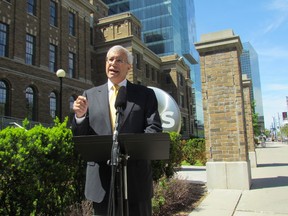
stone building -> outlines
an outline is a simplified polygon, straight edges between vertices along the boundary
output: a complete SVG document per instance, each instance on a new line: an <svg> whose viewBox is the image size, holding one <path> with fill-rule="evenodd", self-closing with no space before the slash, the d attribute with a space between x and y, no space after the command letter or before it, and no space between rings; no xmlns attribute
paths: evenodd
<svg viewBox="0 0 288 216"><path fill-rule="evenodd" d="M189 69L185 63L177 54L163 57L159 57L145 46L141 39L141 23L131 13L125 13L113 16L107 16L108 8L101 0L64 0L60 1L56 0L42 1L38 0L28 1L4 0L0 2L0 105L1 127L6 121L20 121L26 117L32 121L51 124L53 120L60 112L60 97L59 78L54 74L60 68L66 70L66 76L63 80L62 103L62 116L68 116L72 115L72 106L74 99L86 89L106 82L105 66L105 54L110 47L117 44L124 46L132 52L134 57L133 66L127 78L132 82L160 88L170 93L179 106L182 117L182 134L187 137L195 134L191 92L192 81L189 74Z"/></svg>

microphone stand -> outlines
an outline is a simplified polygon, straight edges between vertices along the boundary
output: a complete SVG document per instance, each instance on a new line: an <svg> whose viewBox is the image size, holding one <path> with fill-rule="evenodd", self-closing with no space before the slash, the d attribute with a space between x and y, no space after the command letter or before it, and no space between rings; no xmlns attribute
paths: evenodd
<svg viewBox="0 0 288 216"><path fill-rule="evenodd" d="M127 163L128 155L122 155L120 151L120 146L118 142L119 126L120 121L123 114L123 107L117 107L115 125L113 135L113 142L111 152L111 159L110 163L111 167L111 177L110 188L108 208L108 216L116 216L115 214L117 211L117 216L129 216L128 207L128 203L127 180ZM116 209L115 194L115 186L116 184L117 196L117 207ZM123 186L124 188L124 196L123 195ZM113 210L113 212L110 211ZM124 162L122 163L119 162Z"/></svg>

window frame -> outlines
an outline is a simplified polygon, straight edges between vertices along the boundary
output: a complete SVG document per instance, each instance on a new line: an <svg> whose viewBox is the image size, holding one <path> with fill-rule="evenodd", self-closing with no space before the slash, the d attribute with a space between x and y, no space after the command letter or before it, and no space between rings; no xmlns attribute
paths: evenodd
<svg viewBox="0 0 288 216"><path fill-rule="evenodd" d="M59 110L57 100L58 102L57 98L57 94L53 91L52 91L49 96L49 111L50 115L54 120L57 117L58 111Z"/></svg>
<svg viewBox="0 0 288 216"><path fill-rule="evenodd" d="M76 100L75 97L76 96L71 95L69 98L69 107L70 113L74 113L73 109L74 101Z"/></svg>
<svg viewBox="0 0 288 216"><path fill-rule="evenodd" d="M27 0L27 13L35 16L36 14L36 0Z"/></svg>
<svg viewBox="0 0 288 216"><path fill-rule="evenodd" d="M75 64L76 66L75 61L76 56L75 53L71 52L69 52L68 57L68 75L70 78L74 78L75 76Z"/></svg>
<svg viewBox="0 0 288 216"><path fill-rule="evenodd" d="M35 36L34 36L30 34L26 34L26 40L25 57L25 62L26 64L35 65L35 50L36 46L35 43L36 39Z"/></svg>
<svg viewBox="0 0 288 216"><path fill-rule="evenodd" d="M76 26L75 28L76 21L76 17L75 13L69 12L68 18L69 22L69 35L75 36L75 32L76 32L75 30Z"/></svg>
<svg viewBox="0 0 288 216"><path fill-rule="evenodd" d="M9 40L8 42L9 38L9 28L7 24L0 22L0 56L3 57L8 57L8 50ZM3 36L3 40L2 38Z"/></svg>
<svg viewBox="0 0 288 216"><path fill-rule="evenodd" d="M51 72L55 72L57 67L57 46L53 44L50 43L49 46L49 71Z"/></svg>
<svg viewBox="0 0 288 216"><path fill-rule="evenodd" d="M54 0L50 0L50 9L49 13L50 11L49 21L50 25L57 27L58 26L58 22L57 18L58 20L57 8L57 4Z"/></svg>
<svg viewBox="0 0 288 216"><path fill-rule="evenodd" d="M10 115L9 110L10 105L9 102L9 87L8 83L4 80L0 80L0 115L4 116L8 116ZM2 101L2 97L3 95L3 99Z"/></svg>
<svg viewBox="0 0 288 216"><path fill-rule="evenodd" d="M26 107L27 114L27 118L30 120L36 121L37 115L36 111L36 107L37 101L36 103L37 98L36 97L36 93L35 89L31 86L28 86L25 90Z"/></svg>

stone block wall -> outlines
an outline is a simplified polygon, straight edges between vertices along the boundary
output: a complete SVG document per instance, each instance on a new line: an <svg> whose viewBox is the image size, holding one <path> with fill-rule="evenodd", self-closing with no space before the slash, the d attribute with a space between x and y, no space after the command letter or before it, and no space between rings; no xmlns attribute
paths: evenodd
<svg viewBox="0 0 288 216"><path fill-rule="evenodd" d="M240 66L240 55L242 51L242 45L239 37L234 35L232 31L227 30L221 32L205 35L201 38L201 42L195 44L200 56L201 67L202 85L203 104L204 112L204 123L206 144L207 156L208 161L224 161L228 162L239 161L248 161L247 146L247 141L245 117L244 103L242 83L242 78Z"/></svg>
<svg viewBox="0 0 288 216"><path fill-rule="evenodd" d="M246 126L247 136L248 150L249 152L253 152L255 151L254 138L253 124L252 117L251 96L250 98L251 93L252 83L250 79L248 79L247 75L243 75L243 90L244 96L245 112Z"/></svg>

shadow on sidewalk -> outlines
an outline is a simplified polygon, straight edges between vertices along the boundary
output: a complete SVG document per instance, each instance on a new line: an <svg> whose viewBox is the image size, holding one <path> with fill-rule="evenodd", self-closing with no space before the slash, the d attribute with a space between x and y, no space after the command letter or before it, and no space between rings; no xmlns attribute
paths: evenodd
<svg viewBox="0 0 288 216"><path fill-rule="evenodd" d="M187 167L183 167L178 171L206 171L206 168L199 168Z"/></svg>
<svg viewBox="0 0 288 216"><path fill-rule="evenodd" d="M288 186L288 177L286 176L276 176L278 177L264 178L252 179L252 183L251 190L256 189L270 188L277 187L281 187Z"/></svg>
<svg viewBox="0 0 288 216"><path fill-rule="evenodd" d="M275 167L279 166L279 167L283 166L287 166L288 168L288 163L268 163L266 164L262 163L264 164L259 164L257 165L258 169L260 167Z"/></svg>
<svg viewBox="0 0 288 216"><path fill-rule="evenodd" d="M273 149L277 148L281 148L281 146L277 146L267 145L264 147L265 146L261 146L261 144L257 145L256 144L256 149L266 149L273 148Z"/></svg>

